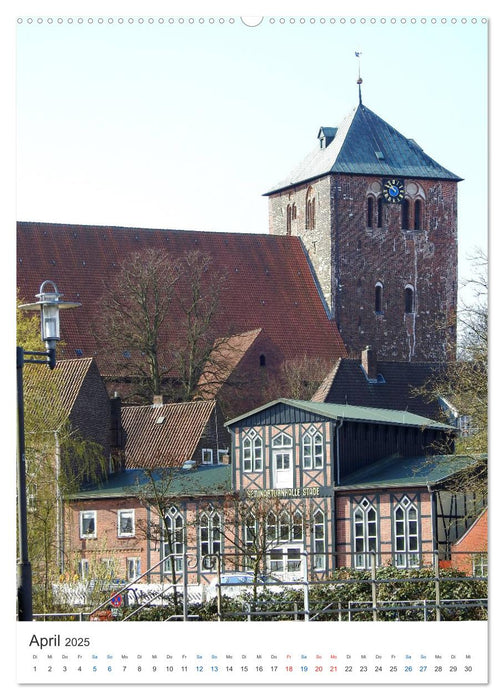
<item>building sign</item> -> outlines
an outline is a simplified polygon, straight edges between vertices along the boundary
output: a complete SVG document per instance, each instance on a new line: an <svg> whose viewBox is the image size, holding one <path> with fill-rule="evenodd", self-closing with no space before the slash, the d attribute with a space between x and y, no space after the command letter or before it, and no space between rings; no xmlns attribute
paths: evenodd
<svg viewBox="0 0 504 700"><path fill-rule="evenodd" d="M245 496L253 498L298 498L319 497L330 496L333 490L329 487L314 486L312 487L286 488L272 489L249 489L245 491Z"/></svg>

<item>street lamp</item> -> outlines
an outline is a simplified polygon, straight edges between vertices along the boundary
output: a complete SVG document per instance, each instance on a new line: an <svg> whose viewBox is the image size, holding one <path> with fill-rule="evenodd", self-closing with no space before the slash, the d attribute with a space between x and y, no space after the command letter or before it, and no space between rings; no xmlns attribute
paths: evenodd
<svg viewBox="0 0 504 700"><path fill-rule="evenodd" d="M23 374L24 364L47 364L51 370L56 367L56 343L60 340L59 313L60 309L78 308L82 304L75 302L62 302L60 294L55 283L47 279L41 284L37 302L19 305L19 308L28 311L39 311L41 320L41 337L46 346L46 352L24 350L21 346L16 348L18 423L17 483L18 495L18 535L19 545L17 577L18 595L18 620L23 621L32 621L32 579L28 548L27 523L26 465L25 454L24 417ZM52 285L52 291L45 291L48 285Z"/></svg>

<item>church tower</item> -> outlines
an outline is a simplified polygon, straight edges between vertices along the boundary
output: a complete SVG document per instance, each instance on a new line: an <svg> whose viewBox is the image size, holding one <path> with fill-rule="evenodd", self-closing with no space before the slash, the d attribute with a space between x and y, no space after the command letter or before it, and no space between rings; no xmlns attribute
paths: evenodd
<svg viewBox="0 0 504 700"><path fill-rule="evenodd" d="M412 361L445 361L454 357L456 337L457 268L457 176L430 158L414 140L405 137L359 101L359 105L336 127L320 127L318 134L318 145L284 180L268 191L270 234L300 236L310 260L329 314L335 318L350 356L358 357L365 346L372 346L379 358Z"/></svg>

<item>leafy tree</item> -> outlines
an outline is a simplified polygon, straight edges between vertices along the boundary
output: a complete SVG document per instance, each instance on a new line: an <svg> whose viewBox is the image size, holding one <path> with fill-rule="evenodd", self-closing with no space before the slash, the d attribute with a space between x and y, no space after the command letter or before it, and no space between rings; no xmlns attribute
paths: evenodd
<svg viewBox="0 0 504 700"><path fill-rule="evenodd" d="M25 364L23 373L26 481L28 508L27 520L29 556L32 566L33 588L33 608L35 612L45 612L52 607L52 584L65 568L63 533L63 502L66 495L76 490L84 479L97 479L105 470L105 461L102 446L84 438L70 426L67 412L61 400L62 388L57 379L57 369L51 371L44 365ZM27 350L43 350L37 317L17 308L17 344Z"/></svg>

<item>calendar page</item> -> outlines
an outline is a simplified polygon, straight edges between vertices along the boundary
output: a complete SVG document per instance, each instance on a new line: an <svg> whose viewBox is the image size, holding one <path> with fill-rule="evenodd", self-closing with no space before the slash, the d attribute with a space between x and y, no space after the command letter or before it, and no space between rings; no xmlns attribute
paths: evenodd
<svg viewBox="0 0 504 700"><path fill-rule="evenodd" d="M481 8L402 8L387 16L374 7L339 16L335 6L271 9L271 14L221 10L90 3L79 8L20 2L8 20L15 37L17 373L17 472L16 491L17 591L12 648L18 693L100 686L208 686L215 693L284 686L293 693L312 685L324 693L333 686L457 686L462 693L489 685L487 406L488 300L488 38L491 22Z"/></svg>

